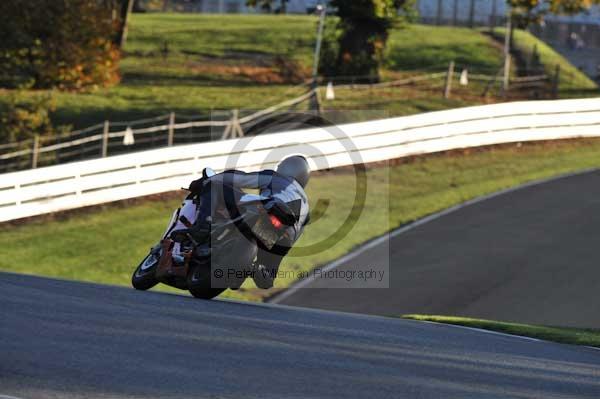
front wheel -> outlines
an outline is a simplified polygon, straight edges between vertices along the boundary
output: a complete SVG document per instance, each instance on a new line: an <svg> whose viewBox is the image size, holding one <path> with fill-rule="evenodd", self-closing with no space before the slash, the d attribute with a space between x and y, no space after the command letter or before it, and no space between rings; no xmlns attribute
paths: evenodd
<svg viewBox="0 0 600 399"><path fill-rule="evenodd" d="M142 261L138 266L132 276L132 284L135 289L140 290L147 290L159 283L155 276L156 269L160 260L161 250L153 249Z"/></svg>
<svg viewBox="0 0 600 399"><path fill-rule="evenodd" d="M210 264L201 264L192 266L187 278L188 290L194 297L207 300L213 299L226 290L226 288L213 288L211 285L211 269Z"/></svg>

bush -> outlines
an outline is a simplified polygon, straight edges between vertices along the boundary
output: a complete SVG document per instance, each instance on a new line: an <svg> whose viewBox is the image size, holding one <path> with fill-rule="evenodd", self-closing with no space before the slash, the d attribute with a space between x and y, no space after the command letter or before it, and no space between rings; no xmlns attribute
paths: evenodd
<svg viewBox="0 0 600 399"><path fill-rule="evenodd" d="M55 109L53 98L50 93L38 94L32 94L25 90L13 90L8 96L8 101L0 109L0 144L25 140L31 138L35 135L46 136L52 136L59 133L65 133L68 129L64 127L57 128L53 126L50 116L51 112Z"/></svg>
<svg viewBox="0 0 600 399"><path fill-rule="evenodd" d="M77 89L98 85L106 86L118 82L118 69L119 50L112 44L119 24L119 13L115 12L118 2L113 0L1 0L0 6L0 86L12 88L25 84L37 89L44 88Z"/></svg>

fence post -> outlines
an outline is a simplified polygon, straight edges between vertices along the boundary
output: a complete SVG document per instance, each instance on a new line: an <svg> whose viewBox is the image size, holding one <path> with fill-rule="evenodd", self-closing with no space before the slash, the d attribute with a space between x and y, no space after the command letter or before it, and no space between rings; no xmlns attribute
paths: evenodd
<svg viewBox="0 0 600 399"><path fill-rule="evenodd" d="M449 64L448 70L446 78L444 93L444 98L448 99L449 98L450 98L451 93L451 89L454 72L454 68L455 64L452 60Z"/></svg>
<svg viewBox="0 0 600 399"><path fill-rule="evenodd" d="M105 120L103 128L102 147L102 157L107 157L108 148L109 130L110 126L109 125L109 121Z"/></svg>
<svg viewBox="0 0 600 399"><path fill-rule="evenodd" d="M32 169L33 169L37 168L39 152L40 141L40 137L37 133L34 137L32 153Z"/></svg>
<svg viewBox="0 0 600 399"><path fill-rule="evenodd" d="M228 139L231 134L232 130L232 123L230 122L225 128L222 135L221 140L225 140Z"/></svg>
<svg viewBox="0 0 600 399"><path fill-rule="evenodd" d="M442 25L443 11L443 7L442 0L438 0L437 5L436 26L437 25Z"/></svg>
<svg viewBox="0 0 600 399"><path fill-rule="evenodd" d="M171 111L169 118L168 138L168 146L172 146L174 141L174 131L175 117L175 113Z"/></svg>
<svg viewBox="0 0 600 399"><path fill-rule="evenodd" d="M526 74L533 75L537 74L536 65L537 52L538 52L537 48L537 44L536 42L533 46L531 55L528 60L528 62Z"/></svg>
<svg viewBox="0 0 600 399"><path fill-rule="evenodd" d="M239 121L239 112L238 108L233 110L232 121L232 129L233 137L240 137L240 138L244 136L244 134L243 130Z"/></svg>
<svg viewBox="0 0 600 399"><path fill-rule="evenodd" d="M475 0L471 0L470 2L469 21L469 27L472 28L474 27L475 7Z"/></svg>
<svg viewBox="0 0 600 399"><path fill-rule="evenodd" d="M452 23L455 27L458 23L458 0L454 0L453 7Z"/></svg>
<svg viewBox="0 0 600 399"><path fill-rule="evenodd" d="M506 54L505 59L505 61L503 73L503 94L505 97L509 89L510 79L510 72L511 56L510 54Z"/></svg>
<svg viewBox="0 0 600 399"><path fill-rule="evenodd" d="M555 73L553 79L553 92L552 94L554 99L557 99L558 97L559 90L560 76L561 69L560 64L557 64L555 68Z"/></svg>
<svg viewBox="0 0 600 399"><path fill-rule="evenodd" d="M244 133L239 121L239 112L237 108L232 111L232 117L229 124L226 127L224 131L222 136L222 140L230 138L243 137Z"/></svg>
<svg viewBox="0 0 600 399"><path fill-rule="evenodd" d="M322 113L322 108L319 96L319 90L317 85L316 84L312 90L312 94L310 97L309 104L311 111L316 111L320 116Z"/></svg>
<svg viewBox="0 0 600 399"><path fill-rule="evenodd" d="M490 19L490 31L493 35L494 33L496 24L497 14L496 10L497 6L497 0L493 0L492 3L492 7Z"/></svg>

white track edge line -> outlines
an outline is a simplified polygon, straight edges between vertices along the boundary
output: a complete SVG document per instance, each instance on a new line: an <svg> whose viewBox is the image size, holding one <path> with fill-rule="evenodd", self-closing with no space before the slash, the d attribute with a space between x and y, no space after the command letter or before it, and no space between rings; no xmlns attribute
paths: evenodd
<svg viewBox="0 0 600 399"><path fill-rule="evenodd" d="M431 322L431 323L451 326L457 328L469 330L478 332L506 337L518 338L519 339L536 342L547 342L556 343L554 342L545 340L531 337L524 336L516 334L512 334L484 329L482 328L465 326L454 324L438 322Z"/></svg>
<svg viewBox="0 0 600 399"><path fill-rule="evenodd" d="M347 254L329 263L322 268L323 272L327 272L356 257L368 250L390 239L422 225L442 217L466 207L473 205L507 194L531 187L553 182L563 179L577 176L600 171L600 168L589 168L580 171L567 173L552 177L535 180L516 186L471 199L446 209L432 214L405 225L365 243ZM301 289L315 281L317 277L307 277L278 294L271 299L267 299L267 303L277 304L286 299Z"/></svg>
<svg viewBox="0 0 600 399"><path fill-rule="evenodd" d="M484 329L475 327L464 326L455 324L426 320L407 319L403 320L410 320L432 324L448 326L453 327L475 331L483 333L498 335L506 337L511 337L536 342L555 344L568 345L590 349L600 351L600 347L596 347L587 345L583 345L569 344L546 340L547 339L542 339L524 336L516 334L512 334L489 330Z"/></svg>

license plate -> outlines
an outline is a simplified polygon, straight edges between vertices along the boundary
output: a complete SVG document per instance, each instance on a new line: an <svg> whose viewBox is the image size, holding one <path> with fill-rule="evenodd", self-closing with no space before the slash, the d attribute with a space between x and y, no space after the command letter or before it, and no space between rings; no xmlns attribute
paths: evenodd
<svg viewBox="0 0 600 399"><path fill-rule="evenodd" d="M253 233L262 243L267 249L271 249L275 245L279 238L277 233L272 226L269 220L265 216L261 216L254 225L252 229Z"/></svg>

